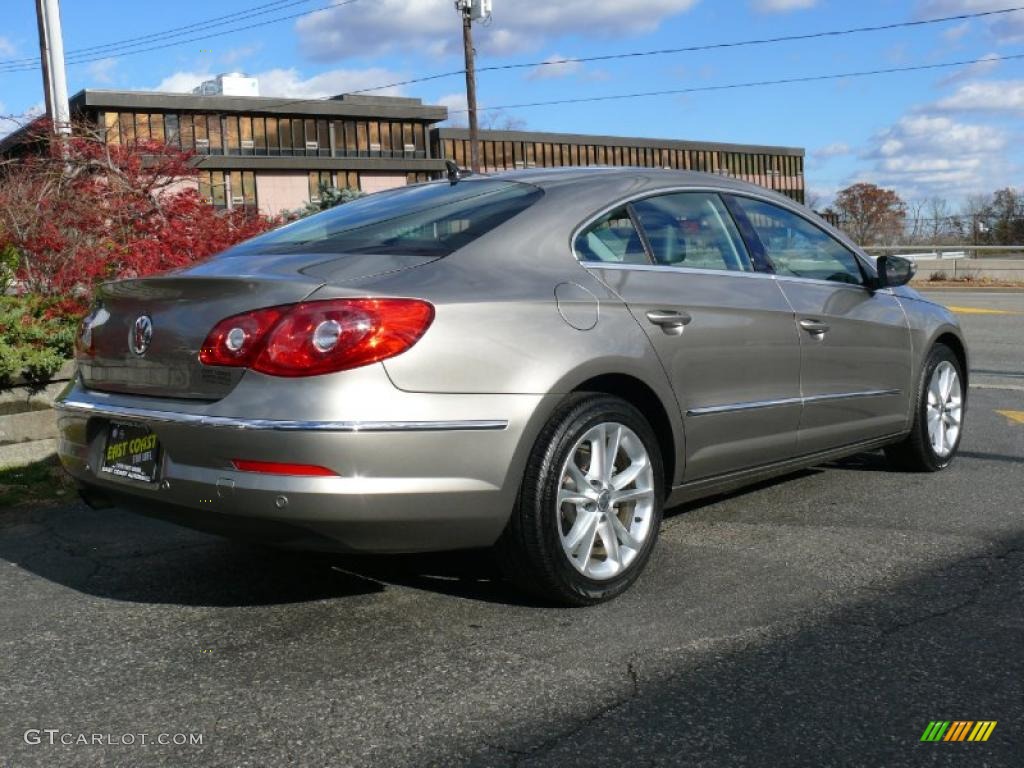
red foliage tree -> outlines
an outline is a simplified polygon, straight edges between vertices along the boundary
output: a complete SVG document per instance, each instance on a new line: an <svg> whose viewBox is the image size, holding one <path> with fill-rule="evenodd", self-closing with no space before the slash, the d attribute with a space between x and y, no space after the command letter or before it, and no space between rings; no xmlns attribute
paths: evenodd
<svg viewBox="0 0 1024 768"><path fill-rule="evenodd" d="M143 276L191 264L272 227L276 222L247 210L217 211L198 194L192 154L159 143L145 142L129 148L108 144L98 136L80 132L66 140L49 139L44 125L39 125L39 151L0 166L0 251L12 246L20 256L15 276L23 290L66 300L68 307L84 307L96 282L124 277Z"/></svg>

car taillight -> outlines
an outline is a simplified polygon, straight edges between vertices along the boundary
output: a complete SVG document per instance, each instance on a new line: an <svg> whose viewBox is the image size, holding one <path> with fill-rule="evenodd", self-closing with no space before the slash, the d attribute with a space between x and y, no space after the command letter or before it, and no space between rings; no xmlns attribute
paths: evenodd
<svg viewBox="0 0 1024 768"><path fill-rule="evenodd" d="M217 324L205 341L200 353L200 361L208 365L244 367L271 375L289 377L317 375L355 368L392 357L405 351L418 341L434 319L434 307L429 303L413 299L333 299L265 309L228 318Z"/></svg>
<svg viewBox="0 0 1024 768"><path fill-rule="evenodd" d="M284 305L259 310L230 317L219 322L208 335L201 348L199 356L200 362L206 365L244 367L248 367L262 348L263 340L267 333L288 310Z"/></svg>

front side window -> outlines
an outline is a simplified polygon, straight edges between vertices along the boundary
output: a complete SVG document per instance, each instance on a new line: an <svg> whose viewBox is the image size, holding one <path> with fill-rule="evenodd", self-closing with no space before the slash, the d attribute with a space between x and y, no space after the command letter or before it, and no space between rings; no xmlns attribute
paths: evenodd
<svg viewBox="0 0 1024 768"><path fill-rule="evenodd" d="M644 264L648 262L642 241L626 208L620 208L602 217L576 238L575 245L576 254L581 261L591 262L637 264Z"/></svg>
<svg viewBox="0 0 1024 768"><path fill-rule="evenodd" d="M731 200L748 219L776 273L780 275L862 285L865 280L856 256L827 233L802 217L776 205L749 198L733 196Z"/></svg>
<svg viewBox="0 0 1024 768"><path fill-rule="evenodd" d="M649 243L655 263L664 265L700 269L735 271L753 271L753 266L730 214L718 196L711 193L687 193L667 194L643 199L633 204L634 212Z"/></svg>
<svg viewBox="0 0 1024 768"><path fill-rule="evenodd" d="M444 182L397 189L365 197L304 219L248 241L231 250L233 254L306 252L311 253L344 253L439 256L447 256L507 221L530 206L543 196L543 192L534 186L515 182L483 179L463 181L455 185Z"/></svg>

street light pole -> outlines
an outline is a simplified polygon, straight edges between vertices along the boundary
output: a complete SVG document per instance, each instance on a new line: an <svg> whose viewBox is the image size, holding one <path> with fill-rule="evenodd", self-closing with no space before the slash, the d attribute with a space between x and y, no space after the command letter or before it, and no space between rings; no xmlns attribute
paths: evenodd
<svg viewBox="0 0 1024 768"><path fill-rule="evenodd" d="M473 46L472 29L473 9L471 0L456 0L455 7L462 17L463 25L463 33L468 116L470 143L470 168L475 173L481 172L479 134L477 111L475 70L475 54Z"/></svg>

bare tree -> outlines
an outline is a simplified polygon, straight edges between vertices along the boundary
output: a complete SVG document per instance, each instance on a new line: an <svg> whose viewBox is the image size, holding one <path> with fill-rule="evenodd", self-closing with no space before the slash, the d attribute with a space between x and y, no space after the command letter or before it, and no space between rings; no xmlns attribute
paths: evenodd
<svg viewBox="0 0 1024 768"><path fill-rule="evenodd" d="M840 191L835 198L834 207L839 217L840 225L854 241L862 245L873 245L891 243L902 237L907 213L907 205L894 190L885 189L869 183L857 183Z"/></svg>

